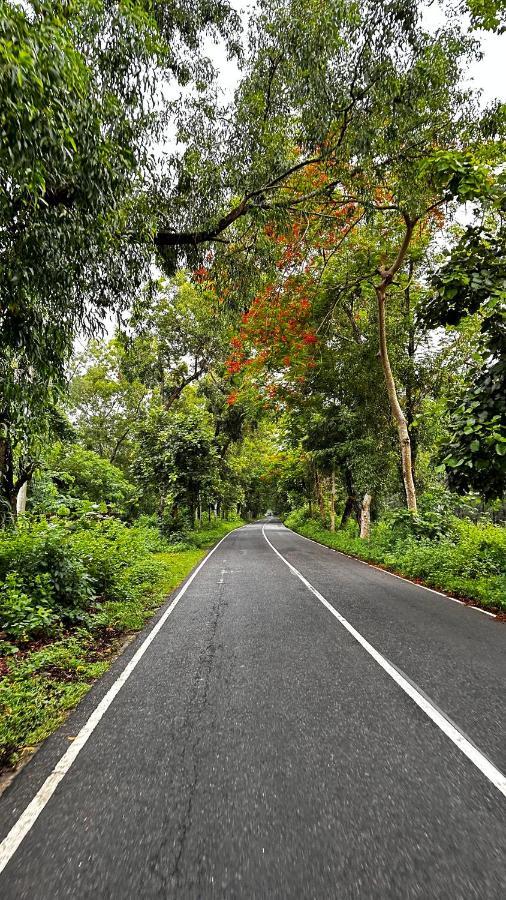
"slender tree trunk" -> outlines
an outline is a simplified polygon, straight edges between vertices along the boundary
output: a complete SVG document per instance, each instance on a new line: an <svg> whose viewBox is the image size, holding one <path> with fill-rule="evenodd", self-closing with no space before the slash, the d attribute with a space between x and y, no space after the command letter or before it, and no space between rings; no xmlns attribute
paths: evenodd
<svg viewBox="0 0 506 900"><path fill-rule="evenodd" d="M361 505L360 528L360 539L366 539L370 537L370 523L371 519L370 510L372 498L370 494L366 493L363 498Z"/></svg>
<svg viewBox="0 0 506 900"><path fill-rule="evenodd" d="M335 473L335 469L333 465L331 476L331 493L330 516L330 528L331 532L335 532L335 510L336 490Z"/></svg>
<svg viewBox="0 0 506 900"><path fill-rule="evenodd" d="M416 486L416 463L418 446L417 429L414 425L416 405L415 355L416 351L415 330L411 307L410 285L414 269L414 262L409 259L409 282L404 292L405 304L404 312L406 321L408 340L407 348L408 364L405 382L405 412L407 425L411 443L412 469L414 482Z"/></svg>
<svg viewBox="0 0 506 900"><path fill-rule="evenodd" d="M348 495L345 505L339 526L339 530L343 530L345 528L346 524L353 513L354 513L355 499Z"/></svg>
<svg viewBox="0 0 506 900"><path fill-rule="evenodd" d="M320 515L323 524L325 520L325 511L323 491L321 477L318 469L316 466L315 471L315 477L317 496Z"/></svg>
<svg viewBox="0 0 506 900"><path fill-rule="evenodd" d="M28 486L28 480L26 480L19 490L17 495L16 502L16 507L17 515L24 515L26 511L27 494Z"/></svg>
<svg viewBox="0 0 506 900"><path fill-rule="evenodd" d="M6 436L0 438L0 525L16 521L17 513L16 503L17 495L17 491L14 484L14 474L12 448L9 435L7 430Z"/></svg>
<svg viewBox="0 0 506 900"><path fill-rule="evenodd" d="M385 307L388 281L384 279L382 283L376 289L378 305L379 339L379 349L392 415L397 428L401 455L403 478L408 509L414 514L417 510L416 491L413 477L411 447L409 432L406 419L398 398L396 386L390 363L387 345Z"/></svg>

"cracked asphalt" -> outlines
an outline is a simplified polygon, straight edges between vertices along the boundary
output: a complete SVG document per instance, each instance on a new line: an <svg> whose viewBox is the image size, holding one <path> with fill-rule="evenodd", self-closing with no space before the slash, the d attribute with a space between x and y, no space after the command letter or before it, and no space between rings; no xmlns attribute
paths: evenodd
<svg viewBox="0 0 506 900"><path fill-rule="evenodd" d="M0 881L1 900L79 898L406 898L504 898L506 894L506 803L503 796L391 679L282 562L262 538L261 522L232 533L204 565L137 665L3 872ZM308 542L272 521L265 528L272 543L374 647L407 675L503 772L506 768L505 716L506 629L503 623ZM4 838L98 703L142 643L148 626L96 685L64 725L37 753L0 799L0 837Z"/></svg>

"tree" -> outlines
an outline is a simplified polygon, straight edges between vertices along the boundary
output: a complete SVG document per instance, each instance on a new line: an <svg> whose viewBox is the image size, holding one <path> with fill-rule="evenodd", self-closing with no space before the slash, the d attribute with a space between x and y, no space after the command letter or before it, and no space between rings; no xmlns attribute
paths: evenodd
<svg viewBox="0 0 506 900"><path fill-rule="evenodd" d="M153 234L153 141L160 132L161 118L156 112L160 80L185 85L213 73L199 51L202 35L214 31L222 34L233 21L227 0L199 0L183 11L179 3L139 0L126 3L38 0L22 4L1 0L0 9L0 256L3 271L0 281L0 355L3 378L0 390L0 486L2 507L11 507L12 499L7 488L9 460L23 452L9 442L41 413L65 380L66 368L77 330L95 333L107 310L123 308L146 277L151 259Z"/></svg>
<svg viewBox="0 0 506 900"><path fill-rule="evenodd" d="M500 210L499 215L490 213L484 223L467 227L433 276L434 295L423 311L422 318L426 326L457 326L464 320L473 316L479 319L480 337L477 350L466 372L464 387L454 401L449 422L449 436L443 452L442 466L447 472L450 486L462 493L474 489L487 499L503 496L506 479L506 296L505 288L506 268L504 257L506 245L506 232Z"/></svg>
<svg viewBox="0 0 506 900"><path fill-rule="evenodd" d="M135 472L139 481L158 501L158 512L172 529L178 530L183 522L181 518L181 506L185 509L192 525L203 500L212 499L219 476L218 469L218 457L214 441L214 431L212 419L200 403L190 401L187 406L167 413L162 407L152 408L139 433L138 457L135 466Z"/></svg>
<svg viewBox="0 0 506 900"><path fill-rule="evenodd" d="M137 428L146 412L150 398L150 389L138 379L127 376L124 371L126 354L122 341L117 337L109 341L93 340L75 362L76 373L70 383L68 406L79 439L87 450L93 450L126 471L132 460L132 445Z"/></svg>
<svg viewBox="0 0 506 900"><path fill-rule="evenodd" d="M43 477L49 478L58 490L60 504L71 504L77 500L85 500L111 511L118 511L124 514L134 506L137 495L136 488L126 480L120 469L93 451L84 449L79 445L57 443L47 455Z"/></svg>
<svg viewBox="0 0 506 900"><path fill-rule="evenodd" d="M417 27L416 7L390 5L378 23L378 3L364 4L358 19L344 4L316 12L313 5L271 4L261 21L253 60L239 92L236 127L244 126L252 188L210 228L179 233L169 230L157 239L173 246L198 246L230 231L234 236L229 253L235 268L241 238L245 254L265 237L265 224L296 222L307 244L298 261L314 256L316 221L325 233L328 256L336 253L353 230L363 222L374 223L383 243L368 274L376 297L379 351L392 416L396 424L408 509L417 511L409 429L390 359L387 335L387 303L406 272L409 252L420 229L434 229L438 208L477 196L490 174L479 158L460 149L464 141L471 149L483 139L467 93L460 88L461 67L472 51L472 45L451 28L431 38ZM294 274L293 259L281 261L278 283L261 283L255 301L268 291L275 300L287 282L303 287L303 263ZM327 39L323 47L315 40L323 25ZM352 213L343 232L343 212ZM258 126L253 135L250 122L255 118ZM240 224L247 215L253 223ZM337 239L331 246L332 231Z"/></svg>
<svg viewBox="0 0 506 900"><path fill-rule="evenodd" d="M473 27L496 32L503 33L506 25L506 4L505 0L466 0L465 6L471 14L471 22Z"/></svg>
<svg viewBox="0 0 506 900"><path fill-rule="evenodd" d="M166 409L171 409L186 387L197 382L226 356L233 322L235 318L234 312L222 303L212 283L207 281L207 270L203 267L194 274L195 283L191 282L183 271L170 280L151 281L133 304L126 330L121 335L124 352L123 370L129 377L138 379L152 390L156 388Z"/></svg>

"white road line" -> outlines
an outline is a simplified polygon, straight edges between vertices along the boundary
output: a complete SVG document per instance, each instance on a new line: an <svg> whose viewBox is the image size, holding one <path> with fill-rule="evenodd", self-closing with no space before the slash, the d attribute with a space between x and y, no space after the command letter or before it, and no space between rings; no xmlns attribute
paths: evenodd
<svg viewBox="0 0 506 900"><path fill-rule="evenodd" d="M506 776L482 753L409 681L359 633L287 559L275 548L268 538L265 532L265 527L262 527L262 533L266 541L273 551L300 580L317 598L365 650L417 705L488 779L506 798Z"/></svg>
<svg viewBox="0 0 506 900"><path fill-rule="evenodd" d="M190 576L170 605L153 627L139 648L95 709L36 794L15 823L0 845L0 875L30 830L97 726L113 701L130 676L160 630L201 569L228 536L238 529L233 529L215 545Z"/></svg>
<svg viewBox="0 0 506 900"><path fill-rule="evenodd" d="M316 545L316 546L327 549L367 566L392 577L402 580L407 583L444 598L458 604L466 606L468 609L472 609L496 619L496 614L477 606L469 605L463 601L424 585L413 581L374 564L331 547L309 538L302 534L284 526L284 528L301 538Z"/></svg>

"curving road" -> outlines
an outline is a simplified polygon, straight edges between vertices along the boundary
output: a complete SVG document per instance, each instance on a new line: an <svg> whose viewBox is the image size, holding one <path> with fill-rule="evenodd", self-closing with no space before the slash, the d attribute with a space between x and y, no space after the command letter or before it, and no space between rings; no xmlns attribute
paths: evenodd
<svg viewBox="0 0 506 900"><path fill-rule="evenodd" d="M307 541L273 521L246 526L228 536L90 692L62 729L50 738L0 799L0 892L1 900L79 898L437 898L505 898L506 890L506 709L506 627L491 617Z"/></svg>

